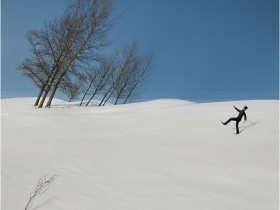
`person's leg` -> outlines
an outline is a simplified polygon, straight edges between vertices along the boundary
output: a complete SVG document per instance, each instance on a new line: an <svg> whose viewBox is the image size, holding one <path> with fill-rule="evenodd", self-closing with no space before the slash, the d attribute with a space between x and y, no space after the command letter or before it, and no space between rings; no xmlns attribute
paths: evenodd
<svg viewBox="0 0 280 210"><path fill-rule="evenodd" d="M235 118L232 118L228 119L225 123L221 122L225 125L227 125L230 121L235 120Z"/></svg>
<svg viewBox="0 0 280 210"><path fill-rule="evenodd" d="M238 124L239 126L239 121L236 121L236 134L239 134L239 129Z"/></svg>

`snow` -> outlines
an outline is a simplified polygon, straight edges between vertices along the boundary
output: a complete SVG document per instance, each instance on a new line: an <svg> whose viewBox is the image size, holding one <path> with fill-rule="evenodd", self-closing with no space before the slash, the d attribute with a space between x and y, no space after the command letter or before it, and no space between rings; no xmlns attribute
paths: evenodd
<svg viewBox="0 0 280 210"><path fill-rule="evenodd" d="M80 107L75 103L69 103L56 99L52 108L37 109L32 106L36 98L16 98L14 99L2 99L2 209L11 210L24 208L40 177L47 175L58 175L57 179L49 186L49 190L34 201L32 209L73 210L168 210L172 209L181 210L189 209L196 210L237 210L278 210L278 153L279 125L278 116L279 100L238 101L207 103L196 103L185 101L168 99L123 105L98 107L93 103L88 107ZM240 122L241 134L235 135L235 123L231 122L226 127L220 123L238 114L232 105L242 108L245 104L250 108L246 111L248 122Z"/></svg>

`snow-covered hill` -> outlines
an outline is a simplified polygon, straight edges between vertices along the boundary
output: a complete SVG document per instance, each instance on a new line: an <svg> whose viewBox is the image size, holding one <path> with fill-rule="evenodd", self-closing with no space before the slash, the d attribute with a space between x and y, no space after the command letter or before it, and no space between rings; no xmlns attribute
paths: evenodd
<svg viewBox="0 0 280 210"><path fill-rule="evenodd" d="M33 203L33 209L74 210L202 210L278 210L278 146L279 132L278 109L279 101L241 101L198 104L179 100L161 100L117 106L93 107L79 107L72 103L68 103L56 100L52 108L37 109L32 106L35 98L19 98L15 99L2 99L2 210L24 209L29 197L39 178L47 174L60 176L50 186L48 191ZM241 134L235 135L235 122L224 126L220 123L237 114L232 105L242 108L246 104L249 108L247 112L248 121L240 123Z"/></svg>

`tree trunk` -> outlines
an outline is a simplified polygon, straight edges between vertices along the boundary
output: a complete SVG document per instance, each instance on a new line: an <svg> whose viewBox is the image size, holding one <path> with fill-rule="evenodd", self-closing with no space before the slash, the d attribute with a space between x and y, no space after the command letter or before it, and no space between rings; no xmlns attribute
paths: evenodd
<svg viewBox="0 0 280 210"><path fill-rule="evenodd" d="M86 106L88 106L88 104L89 104L96 94L98 89L96 89L92 96L87 103Z"/></svg>
<svg viewBox="0 0 280 210"><path fill-rule="evenodd" d="M40 102L38 106L38 108L42 108L42 107L47 96L50 89L50 86L48 85L46 90L45 91L44 95Z"/></svg>
<svg viewBox="0 0 280 210"><path fill-rule="evenodd" d="M42 108L42 107L47 96L50 90L52 85L55 80L56 77L58 73L58 71L55 71L53 75L49 85L47 85L47 89L45 91L44 97L42 99L38 107L38 108Z"/></svg>
<svg viewBox="0 0 280 210"><path fill-rule="evenodd" d="M110 97L106 97L108 98L104 101L103 106L104 106L109 99L110 99L115 90L115 87L111 92L109 96Z"/></svg>
<svg viewBox="0 0 280 210"><path fill-rule="evenodd" d="M92 84L91 82L88 88L83 96L83 97L79 105L81 106L85 97L89 90Z"/></svg>
<svg viewBox="0 0 280 210"><path fill-rule="evenodd" d="M139 79L131 89L125 100L123 104L125 104L129 98L130 98L133 91L136 87L138 84L140 80ZM142 75L141 74L141 76L142 76Z"/></svg>
<svg viewBox="0 0 280 210"><path fill-rule="evenodd" d="M100 92L100 88L103 82L103 80L104 80L106 75L108 74L106 72L105 76L104 74L101 80L96 88L94 93L90 99L87 103L86 106L88 106L88 105L93 98L96 94L98 92ZM99 105L100 107L100 104Z"/></svg>
<svg viewBox="0 0 280 210"><path fill-rule="evenodd" d="M52 90L51 94L48 101L46 105L46 107L50 107L51 103L53 99L57 89L60 83L60 81L62 77L60 77L58 82L57 82Z"/></svg>
<svg viewBox="0 0 280 210"><path fill-rule="evenodd" d="M124 102L122 103L125 104L130 97L131 96L131 92L126 98Z"/></svg>
<svg viewBox="0 0 280 210"><path fill-rule="evenodd" d="M120 97L119 95L118 95L115 101L114 105L117 105L118 101Z"/></svg>
<svg viewBox="0 0 280 210"><path fill-rule="evenodd" d="M109 93L109 90L104 96L99 104L100 107L104 101Z"/></svg>
<svg viewBox="0 0 280 210"><path fill-rule="evenodd" d="M37 106L38 105L44 90L46 85L43 85L41 88L40 92L39 93L35 102L34 106Z"/></svg>

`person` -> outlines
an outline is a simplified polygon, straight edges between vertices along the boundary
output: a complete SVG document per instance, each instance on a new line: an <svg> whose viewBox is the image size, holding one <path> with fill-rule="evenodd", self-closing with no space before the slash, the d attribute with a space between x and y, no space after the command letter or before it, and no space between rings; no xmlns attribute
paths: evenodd
<svg viewBox="0 0 280 210"><path fill-rule="evenodd" d="M246 106L244 106L242 110L239 110L239 109L234 106L236 105L232 106L239 112L239 115L237 117L228 119L225 123L223 121L222 123L223 125L227 125L230 121L236 121L236 134L239 134L239 126L238 128L239 123L244 115L244 119L246 122L247 118L245 111L249 108Z"/></svg>

